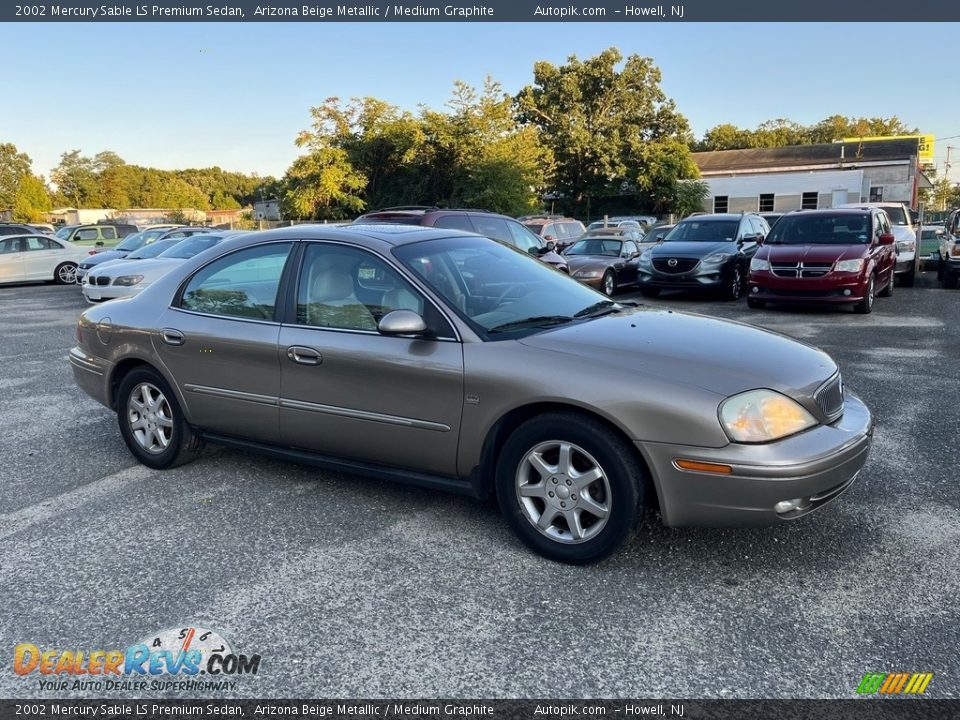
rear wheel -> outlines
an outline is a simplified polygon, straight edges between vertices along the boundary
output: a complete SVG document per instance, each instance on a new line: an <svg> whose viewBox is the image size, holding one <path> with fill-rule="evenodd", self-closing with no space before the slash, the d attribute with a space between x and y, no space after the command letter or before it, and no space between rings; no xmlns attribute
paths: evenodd
<svg viewBox="0 0 960 720"><path fill-rule="evenodd" d="M558 412L543 414L523 424L512 433L500 452L496 473L496 488L499 504L507 521L524 543L545 557L566 563L585 564L599 561L615 552L627 538L644 512L647 483L645 473L634 451L625 441L596 419L579 414Z"/></svg>
<svg viewBox="0 0 960 720"><path fill-rule="evenodd" d="M868 314L872 312L875 295L875 275L871 274L868 283L866 292L863 298L854 307L855 312L863 314Z"/></svg>
<svg viewBox="0 0 960 720"><path fill-rule="evenodd" d="M881 297L890 297L894 294L895 276L892 272L889 279L889 280L883 289L877 294Z"/></svg>
<svg viewBox="0 0 960 720"><path fill-rule="evenodd" d="M54 272L54 281L58 284L76 284L76 276L77 264L69 262L65 262L57 266Z"/></svg>
<svg viewBox="0 0 960 720"><path fill-rule="evenodd" d="M133 370L121 382L117 397L117 413L121 434L130 451L142 464L155 469L171 468L192 460L202 447L202 441L187 422L174 394L162 376L151 368L144 367Z"/></svg>
<svg viewBox="0 0 960 720"><path fill-rule="evenodd" d="M607 296L611 296L616 292L617 288L616 279L612 271L608 270L603 276L601 286L603 291Z"/></svg>

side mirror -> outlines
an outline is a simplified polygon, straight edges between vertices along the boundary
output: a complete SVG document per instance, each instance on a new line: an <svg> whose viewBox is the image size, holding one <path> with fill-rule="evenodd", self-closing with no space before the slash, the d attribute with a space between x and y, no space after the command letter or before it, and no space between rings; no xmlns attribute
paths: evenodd
<svg viewBox="0 0 960 720"><path fill-rule="evenodd" d="M896 241L894 235L890 234L884 234L879 236L879 245L894 245Z"/></svg>
<svg viewBox="0 0 960 720"><path fill-rule="evenodd" d="M427 330L427 326L423 318L417 313L411 310L399 309L387 313L379 321L377 329L380 334L391 336L422 336Z"/></svg>
<svg viewBox="0 0 960 720"><path fill-rule="evenodd" d="M97 241L95 244L96 247L102 247L104 246L104 242L102 241Z"/></svg>

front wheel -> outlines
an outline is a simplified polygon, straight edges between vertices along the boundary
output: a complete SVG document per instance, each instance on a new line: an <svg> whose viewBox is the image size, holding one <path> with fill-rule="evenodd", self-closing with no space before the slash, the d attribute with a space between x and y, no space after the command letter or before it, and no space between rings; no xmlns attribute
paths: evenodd
<svg viewBox="0 0 960 720"><path fill-rule="evenodd" d="M864 296L854 307L855 312L863 314L868 314L872 312L875 295L875 275L871 274L868 283L866 292Z"/></svg>
<svg viewBox="0 0 960 720"><path fill-rule="evenodd" d="M644 513L647 483L645 473L633 450L625 441L596 419L573 413L545 413L523 424L511 434L499 455L496 472L496 488L499 504L508 523L524 543L540 554L553 560L575 564L593 563L608 557L620 547Z"/></svg>
<svg viewBox="0 0 960 720"><path fill-rule="evenodd" d="M69 262L65 262L57 266L54 272L54 281L58 284L77 284L76 276L77 264Z"/></svg>
<svg viewBox="0 0 960 720"><path fill-rule="evenodd" d="M615 293L617 288L616 279L612 271L608 270L603 276L602 281L602 290L607 296L611 296Z"/></svg>
<svg viewBox="0 0 960 720"><path fill-rule="evenodd" d="M895 278L896 276L891 272L889 279L883 290L878 293L878 296L883 297L890 297L894 294Z"/></svg>
<svg viewBox="0 0 960 720"><path fill-rule="evenodd" d="M732 271L725 293L726 299L735 301L741 298L743 286L743 280L742 271L739 265L735 265Z"/></svg>
<svg viewBox="0 0 960 720"><path fill-rule="evenodd" d="M121 382L117 397L117 412L120 431L129 450L142 464L155 469L168 469L189 461L202 449L202 441L187 422L174 394L162 376L151 368L144 367L133 370Z"/></svg>

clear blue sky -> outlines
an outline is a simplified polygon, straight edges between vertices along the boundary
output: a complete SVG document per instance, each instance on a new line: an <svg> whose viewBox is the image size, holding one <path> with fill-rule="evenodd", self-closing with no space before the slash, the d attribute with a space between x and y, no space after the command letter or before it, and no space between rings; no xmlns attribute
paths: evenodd
<svg viewBox="0 0 960 720"><path fill-rule="evenodd" d="M663 73L662 87L688 118L697 136L725 121L751 128L768 119L784 117L807 125L832 114L899 117L907 124L938 136L936 161L942 167L948 143L954 145L952 178L960 180L960 137L942 141L938 138L960 135L960 95L957 91L956 24L882 25L823 24L576 24L572 23L458 24L226 24L77 24L0 25L0 89L6 105L0 113L0 142L12 142L33 158L35 171L48 175L62 152L77 148L90 155L109 148L131 163L162 168L220 166L226 169L280 175L297 155L293 138L310 124L309 108L328 97L374 96L412 110L419 104L442 107L456 79L479 85L488 73L512 93L531 81L534 61L561 63L571 54L587 58L610 46L653 58ZM914 34L912 61L904 59L905 29ZM8 106L23 100L18 110Z"/></svg>

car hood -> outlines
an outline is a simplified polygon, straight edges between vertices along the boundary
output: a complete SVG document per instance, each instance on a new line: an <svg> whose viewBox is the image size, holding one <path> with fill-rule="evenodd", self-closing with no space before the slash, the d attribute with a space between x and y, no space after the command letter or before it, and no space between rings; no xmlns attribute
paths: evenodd
<svg viewBox="0 0 960 720"><path fill-rule="evenodd" d="M114 262L106 266L97 268L89 273L93 276L108 275L112 276L125 275L143 275L145 282L149 282L162 276L185 261L179 258L148 258L141 260L122 262Z"/></svg>
<svg viewBox="0 0 960 720"><path fill-rule="evenodd" d="M723 241L713 242L679 241L661 243L652 249L654 258L671 257L702 258L713 253L723 251L734 253L737 249L737 245L731 242Z"/></svg>
<svg viewBox="0 0 960 720"><path fill-rule="evenodd" d="M108 250L96 254L90 257L86 262L92 265L96 265L101 263L126 257L130 251L120 250Z"/></svg>
<svg viewBox="0 0 960 720"><path fill-rule="evenodd" d="M830 356L818 349L781 335L744 324L685 313L642 306L590 321L562 326L519 340L525 345L555 352L576 355L590 362L593 368L611 367L639 375L653 375L684 385L701 388L725 397L752 389L769 388L796 398L810 397L819 386L836 372L837 366Z"/></svg>
<svg viewBox="0 0 960 720"><path fill-rule="evenodd" d="M853 259L866 257L871 246L863 244L841 245L807 244L801 244L779 245L769 244L762 247L757 256L766 259L772 263L796 263L800 262L831 263L843 259Z"/></svg>

